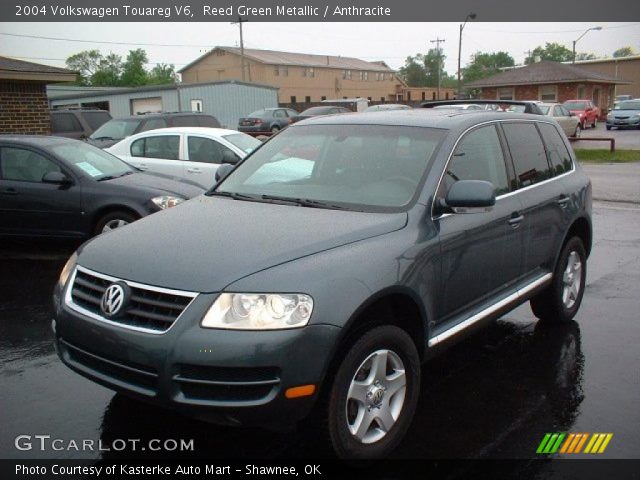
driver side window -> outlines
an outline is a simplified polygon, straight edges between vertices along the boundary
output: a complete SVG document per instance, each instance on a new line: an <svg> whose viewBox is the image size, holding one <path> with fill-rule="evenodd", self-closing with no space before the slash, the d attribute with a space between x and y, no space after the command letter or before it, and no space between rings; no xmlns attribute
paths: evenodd
<svg viewBox="0 0 640 480"><path fill-rule="evenodd" d="M0 151L0 179L8 180L40 183L45 175L51 172L60 172L61 168L52 161L33 151L21 148L7 147L3 147Z"/></svg>
<svg viewBox="0 0 640 480"><path fill-rule="evenodd" d="M490 125L475 129L468 133L461 139L452 155L443 177L437 194L438 198L445 198L448 191L455 182L461 180L482 180L491 182L495 188L496 196L509 192L509 185L503 153L499 137L494 125Z"/></svg>

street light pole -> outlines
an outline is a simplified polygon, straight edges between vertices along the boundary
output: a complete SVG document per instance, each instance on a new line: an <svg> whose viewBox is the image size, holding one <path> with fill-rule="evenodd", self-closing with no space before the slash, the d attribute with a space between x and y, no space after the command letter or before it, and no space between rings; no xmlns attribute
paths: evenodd
<svg viewBox="0 0 640 480"><path fill-rule="evenodd" d="M463 24L460 24L459 31L459 45L458 58L457 81L457 98L459 99L461 95L462 88L461 83L461 56L462 40L462 36L463 30L466 24L469 19L476 19L476 13L471 13L467 15Z"/></svg>
<svg viewBox="0 0 640 480"><path fill-rule="evenodd" d="M592 27L584 31L577 39L573 41L572 58L572 63L575 63L576 57L576 46L577 42L581 39L590 31L597 31L602 30L602 29L602 26Z"/></svg>

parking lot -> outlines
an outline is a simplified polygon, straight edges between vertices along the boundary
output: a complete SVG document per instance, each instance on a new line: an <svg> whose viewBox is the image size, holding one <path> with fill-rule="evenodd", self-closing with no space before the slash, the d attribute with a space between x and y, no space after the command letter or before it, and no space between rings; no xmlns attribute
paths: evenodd
<svg viewBox="0 0 640 480"><path fill-rule="evenodd" d="M581 138L591 138L598 137L615 138L615 149L627 149L640 150L640 130L634 129L614 129L607 131L604 122L599 122L596 128L588 128L582 131ZM573 147L577 149L609 149L609 143L600 141L577 141L572 143Z"/></svg>
<svg viewBox="0 0 640 480"><path fill-rule="evenodd" d="M544 328L538 325L526 304L425 366L419 408L408 435L393 456L400 458L532 458L544 432L613 432L613 439L602 458L640 458L640 379L638 375L640 326L637 320L640 309L640 204L596 202L594 206L595 243L589 264L587 290L576 322L562 327ZM126 399L71 372L58 359L52 346L50 295L62 264L77 245L46 242L5 241L0 252L0 398L3 435L0 440L0 450L5 458L94 458L191 456L212 458L298 458L331 455L302 428L292 432L270 432L258 429L230 429L204 423ZM69 440L91 439L108 443L118 438L155 439L194 439L194 452L21 451L14 447L15 436L42 434Z"/></svg>

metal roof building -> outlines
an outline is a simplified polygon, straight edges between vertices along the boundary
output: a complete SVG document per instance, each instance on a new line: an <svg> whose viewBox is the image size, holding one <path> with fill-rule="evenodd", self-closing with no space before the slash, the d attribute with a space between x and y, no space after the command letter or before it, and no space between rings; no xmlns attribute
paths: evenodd
<svg viewBox="0 0 640 480"><path fill-rule="evenodd" d="M80 107L102 108L109 111L114 118L119 118L142 113L157 112L177 112L198 111L215 116L223 126L236 129L239 118L261 108L278 107L278 89L275 87L237 81L220 81L206 83L159 85L134 88L120 88L107 90L100 88L89 90L85 87L72 94L65 86L49 88L48 95L51 108Z"/></svg>

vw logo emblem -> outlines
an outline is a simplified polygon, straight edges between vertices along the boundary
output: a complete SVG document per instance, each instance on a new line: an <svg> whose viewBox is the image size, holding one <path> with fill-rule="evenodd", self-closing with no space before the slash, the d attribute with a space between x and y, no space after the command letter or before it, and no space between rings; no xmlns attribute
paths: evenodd
<svg viewBox="0 0 640 480"><path fill-rule="evenodd" d="M100 303L101 310L106 317L116 317L123 309L128 300L130 290L128 286L122 282L112 284L105 290Z"/></svg>

